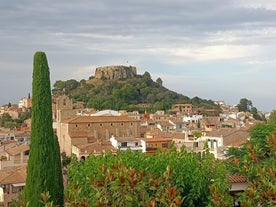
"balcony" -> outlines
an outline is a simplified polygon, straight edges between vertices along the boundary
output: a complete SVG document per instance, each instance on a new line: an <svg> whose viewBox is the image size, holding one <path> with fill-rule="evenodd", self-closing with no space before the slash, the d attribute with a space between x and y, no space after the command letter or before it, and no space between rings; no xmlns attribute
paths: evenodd
<svg viewBox="0 0 276 207"><path fill-rule="evenodd" d="M156 151L158 148L154 147L156 148L152 147L147 147L146 150L148 152Z"/></svg>
<svg viewBox="0 0 276 207"><path fill-rule="evenodd" d="M124 151L128 149L130 149L132 151L142 151L142 146L120 146L120 150Z"/></svg>

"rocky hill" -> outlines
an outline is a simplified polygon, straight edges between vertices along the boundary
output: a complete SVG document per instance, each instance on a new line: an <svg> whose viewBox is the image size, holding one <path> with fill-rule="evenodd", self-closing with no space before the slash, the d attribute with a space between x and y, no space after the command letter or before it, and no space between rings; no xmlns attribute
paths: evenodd
<svg viewBox="0 0 276 207"><path fill-rule="evenodd" d="M86 107L93 108L98 110L107 109L111 109L118 110L122 109L129 110L145 110L149 112L159 110L167 110L171 109L172 104L179 103L191 103L196 107L212 109L216 109L219 110L219 108L213 101L201 99L198 97L190 98L184 95L175 92L168 89L163 86L163 81L158 77L156 81L152 80L150 73L146 71L143 75L137 74L136 67L130 66L108 66L96 68L95 75L88 78L88 80L82 80L79 82L73 79L65 81L60 80L55 83L52 91L54 96L58 96L65 93L71 97L75 102L80 101L85 103Z"/></svg>
<svg viewBox="0 0 276 207"><path fill-rule="evenodd" d="M94 79L116 80L127 79L135 77L137 74L137 72L136 67L130 66L107 66L105 67L100 67L96 68L95 75Z"/></svg>

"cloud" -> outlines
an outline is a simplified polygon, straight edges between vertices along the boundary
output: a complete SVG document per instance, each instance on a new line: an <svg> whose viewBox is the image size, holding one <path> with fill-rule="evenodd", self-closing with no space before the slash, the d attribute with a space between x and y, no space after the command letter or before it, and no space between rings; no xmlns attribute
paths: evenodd
<svg viewBox="0 0 276 207"><path fill-rule="evenodd" d="M241 87L242 84L231 84L231 81L240 81L237 74L249 76L256 81L254 74L260 75L261 71L266 71L262 77L273 76L273 71L267 72L270 68L275 68L276 38L276 5L275 1L251 0L235 0L231 1L205 0L151 0L128 1L124 0L107 0L103 1L97 0L70 1L66 0L55 1L15 0L12 3L8 0L2 0L0 10L0 43L1 47L0 56L0 62L1 78L6 79L12 74L20 74L22 81L17 80L22 90L30 80L33 54L38 50L46 51L51 71L52 80L77 79L87 78L93 74L93 68L104 65L129 64L136 65L139 71L146 70L154 74L159 74L165 84L172 87L176 87L175 82L169 74L178 74L175 79L179 85L184 81L198 80L203 83L208 79L214 81L211 85L218 82L214 77L221 79L224 86L220 90L231 91L229 86ZM198 84L199 88L194 85L190 92L205 94L214 91L205 86ZM251 91L258 91L252 83L247 81ZM0 87L4 89L5 85L0 81ZM6 74L6 69L13 71ZM235 80L228 77L235 75ZM238 91L245 91L244 87ZM216 76L219 72L220 76Z"/></svg>
<svg viewBox="0 0 276 207"><path fill-rule="evenodd" d="M240 1L235 1L239 4L244 7L252 9L261 9L272 10L276 10L276 3L275 1L271 1L255 0L254 1L248 0L238 0Z"/></svg>
<svg viewBox="0 0 276 207"><path fill-rule="evenodd" d="M94 76L95 72L95 69L99 66L95 65L91 65L87 66L82 66L74 68L74 70L72 70L72 72L67 75L67 79L75 79L79 81L83 79L88 80L90 76Z"/></svg>

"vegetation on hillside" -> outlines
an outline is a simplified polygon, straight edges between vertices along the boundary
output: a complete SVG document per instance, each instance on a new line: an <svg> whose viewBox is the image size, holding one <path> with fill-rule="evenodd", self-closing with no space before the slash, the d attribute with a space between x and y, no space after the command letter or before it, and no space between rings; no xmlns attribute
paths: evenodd
<svg viewBox="0 0 276 207"><path fill-rule="evenodd" d="M24 189L25 203L30 207L38 207L44 205L40 201L42 193L48 193L50 196L53 203L62 207L64 206L63 177L62 179L60 151L57 138L54 134L52 123L52 101L50 85L50 74L46 54L43 52L36 52L34 56L32 92L32 110L31 133L31 138L30 151L27 169L26 187Z"/></svg>
<svg viewBox="0 0 276 207"><path fill-rule="evenodd" d="M104 79L100 80L96 80L92 77L89 81L83 80L79 82L73 79L65 81L58 80L54 83L52 92L54 96L57 96L66 93L76 102L81 101L85 103L87 107L94 108L98 110L107 109L111 109L118 110L122 109L129 110L138 110L143 113L146 109L137 104L148 104L146 108L147 112L153 112L157 110L166 110L171 109L172 104L179 103L190 103L197 107L212 109L217 109L219 112L219 107L210 100L205 100L198 97L190 98L167 89L163 86L163 82L160 77L155 81L152 80L150 73L146 72L142 75L137 75L133 78L116 81L117 80L108 80Z"/></svg>
<svg viewBox="0 0 276 207"><path fill-rule="evenodd" d="M12 129L16 128L20 128L25 120L29 119L31 117L31 113L29 111L25 111L27 112L22 113L18 119L14 119L7 113L2 114L2 116L0 118L0 127L8 128Z"/></svg>

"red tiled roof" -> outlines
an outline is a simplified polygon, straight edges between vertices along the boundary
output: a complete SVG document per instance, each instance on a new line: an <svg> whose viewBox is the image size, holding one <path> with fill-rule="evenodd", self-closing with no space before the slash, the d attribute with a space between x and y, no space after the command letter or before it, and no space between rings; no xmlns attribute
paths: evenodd
<svg viewBox="0 0 276 207"><path fill-rule="evenodd" d="M9 140L4 142L3 143L2 141L1 146L8 145L14 143L15 145L16 141L14 140Z"/></svg>
<svg viewBox="0 0 276 207"><path fill-rule="evenodd" d="M175 132L176 133L172 133L172 138L175 139L185 139L185 134L180 132L179 133Z"/></svg>
<svg viewBox="0 0 276 207"><path fill-rule="evenodd" d="M140 128L140 132L143 133L145 133L151 130L149 127L145 126L141 126Z"/></svg>
<svg viewBox="0 0 276 207"><path fill-rule="evenodd" d="M133 118L126 116L78 116L80 117L76 117L65 121L63 122L71 124L80 123L95 123L112 122L138 122L140 121Z"/></svg>
<svg viewBox="0 0 276 207"><path fill-rule="evenodd" d="M22 152L28 151L29 150L29 146L25 144L23 144L13 147L10 148L6 150L6 154L7 152L8 154L13 156L18 154Z"/></svg>
<svg viewBox="0 0 276 207"><path fill-rule="evenodd" d="M141 140L139 138L131 137L118 137L114 139L118 140L116 141L123 142L137 142Z"/></svg>
<svg viewBox="0 0 276 207"><path fill-rule="evenodd" d="M99 154L103 152L109 152L107 151L116 152L116 150L111 144L109 141L102 141L102 143L97 142L81 145L75 145L79 150L80 148L81 153L86 153L91 154L89 153L95 154Z"/></svg>
<svg viewBox="0 0 276 207"><path fill-rule="evenodd" d="M163 122L159 122L160 126L173 126L173 124L168 121L161 121Z"/></svg>
<svg viewBox="0 0 276 207"><path fill-rule="evenodd" d="M148 143L157 142L170 142L173 140L170 138L142 138L144 139L140 139Z"/></svg>
<svg viewBox="0 0 276 207"><path fill-rule="evenodd" d="M26 170L26 166L22 166L17 168L9 169L0 170L0 184L7 184L24 183L26 180L26 174L27 176Z"/></svg>
<svg viewBox="0 0 276 207"><path fill-rule="evenodd" d="M239 146L247 141L247 140L250 136L248 131L247 130L237 129L221 129L217 131L214 131L210 132L206 135L209 136L223 137L223 145L226 146Z"/></svg>
<svg viewBox="0 0 276 207"><path fill-rule="evenodd" d="M72 138L78 138L87 137L88 136L88 132L82 131L71 131L70 133L69 131L69 136Z"/></svg>

